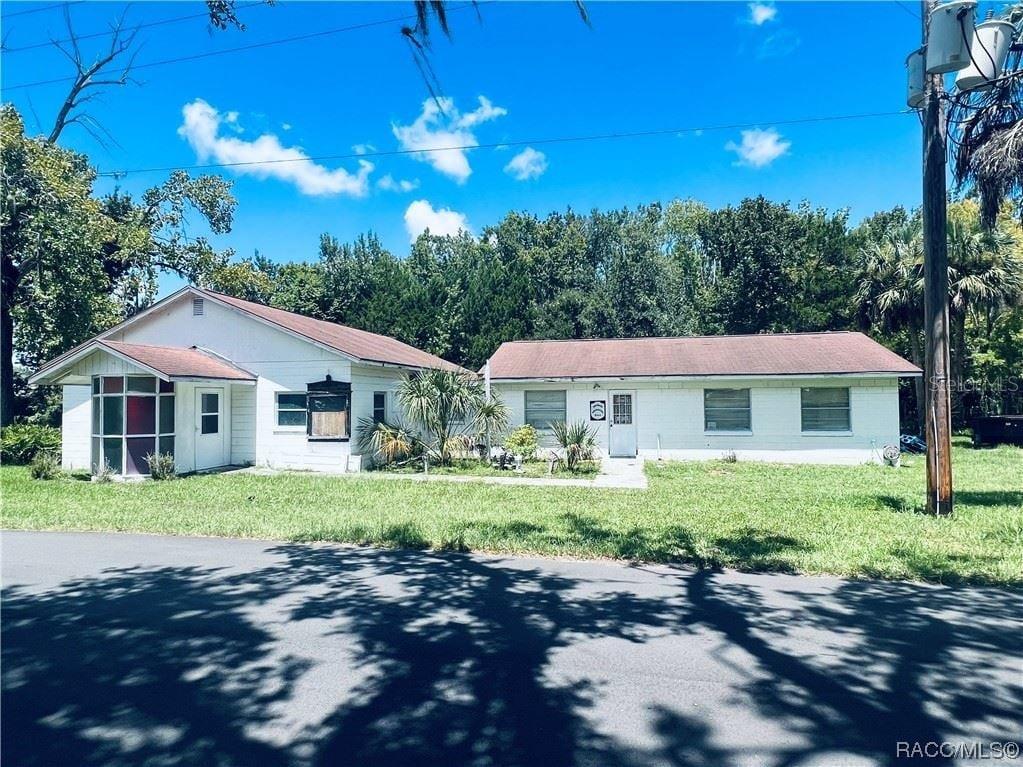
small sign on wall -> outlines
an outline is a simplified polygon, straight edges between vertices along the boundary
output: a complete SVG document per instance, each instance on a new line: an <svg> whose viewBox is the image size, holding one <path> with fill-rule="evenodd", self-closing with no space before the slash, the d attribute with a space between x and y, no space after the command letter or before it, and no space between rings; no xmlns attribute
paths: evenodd
<svg viewBox="0 0 1023 767"><path fill-rule="evenodd" d="M606 404L604 400L592 400L589 405L590 421L604 421L606 417Z"/></svg>

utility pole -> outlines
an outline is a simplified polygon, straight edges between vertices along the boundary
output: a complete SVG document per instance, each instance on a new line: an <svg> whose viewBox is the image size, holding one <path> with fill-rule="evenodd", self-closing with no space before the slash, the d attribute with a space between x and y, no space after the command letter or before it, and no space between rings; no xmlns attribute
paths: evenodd
<svg viewBox="0 0 1023 767"><path fill-rule="evenodd" d="M943 75L925 73L925 97L923 115L923 185L922 206L924 249L925 438L927 447L926 456L927 512L937 516L951 515L953 510L951 459L951 431L949 377L949 326L946 175L946 143L947 123L943 101ZM936 0L922 0L923 42L926 49L928 41L928 20L931 12L937 4Z"/></svg>

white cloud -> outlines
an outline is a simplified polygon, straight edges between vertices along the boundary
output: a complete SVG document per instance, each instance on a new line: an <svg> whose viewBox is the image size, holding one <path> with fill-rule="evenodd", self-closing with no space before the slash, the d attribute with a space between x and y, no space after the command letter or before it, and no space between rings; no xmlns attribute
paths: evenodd
<svg viewBox="0 0 1023 767"><path fill-rule="evenodd" d="M766 23L774 20L777 14L777 9L773 3L757 2L748 2L749 16L748 21L755 26L760 26Z"/></svg>
<svg viewBox="0 0 1023 767"><path fill-rule="evenodd" d="M740 157L738 164L757 168L764 167L788 152L792 142L783 140L779 133L773 129L755 129L741 131L742 140L740 144L730 141L725 145L726 150L734 152Z"/></svg>
<svg viewBox="0 0 1023 767"><path fill-rule="evenodd" d="M460 114L450 96L424 100L420 114L411 125L392 124L392 130L404 151L435 150L445 147L474 147L479 143L472 129L485 122L490 121L507 114L507 110L493 105L487 98L479 96L479 106L471 112ZM465 148L440 151L418 151L410 156L417 160L428 163L438 171L452 178L460 184L465 182L472 173Z"/></svg>
<svg viewBox="0 0 1023 767"><path fill-rule="evenodd" d="M523 151L514 156L508 164L504 167L504 171L519 181L524 181L537 178L543 174L548 168L546 154L527 146Z"/></svg>
<svg viewBox="0 0 1023 767"><path fill-rule="evenodd" d="M391 174L387 174L377 181L377 187L384 191L392 191L409 192L414 190L419 187L420 183L418 179L411 180L401 179L395 180Z"/></svg>
<svg viewBox="0 0 1023 767"><path fill-rule="evenodd" d="M440 236L447 235L454 235L463 230L471 232L465 215L447 208L435 209L428 200L418 200L411 203L405 211L404 218L406 229L412 242L416 240L418 236L428 229L431 234Z"/></svg>
<svg viewBox="0 0 1023 767"><path fill-rule="evenodd" d="M374 152L376 148L370 144L364 143L362 144L357 144L352 146L353 152L358 155L362 155L366 154L370 152Z"/></svg>
<svg viewBox="0 0 1023 767"><path fill-rule="evenodd" d="M358 197L367 194L369 176L375 166L364 160L359 161L359 170L353 173L341 168L331 170L310 160L300 147L284 147L275 135L266 133L251 141L219 134L222 123L236 124L237 117L229 113L222 116L217 109L200 98L183 107L184 120L177 132L192 146L200 162L212 160L218 163L248 163L230 168L235 173L263 178L274 178L294 184L304 194L317 196L322 195L343 194Z"/></svg>
<svg viewBox="0 0 1023 767"><path fill-rule="evenodd" d="M282 130L286 131L290 131L292 129L292 125L286 122L281 124L281 126Z"/></svg>

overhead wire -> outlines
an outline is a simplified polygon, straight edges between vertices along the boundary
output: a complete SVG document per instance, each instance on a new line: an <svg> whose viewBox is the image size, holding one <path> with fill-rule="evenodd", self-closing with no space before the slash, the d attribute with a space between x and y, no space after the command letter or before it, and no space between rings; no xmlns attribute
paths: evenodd
<svg viewBox="0 0 1023 767"><path fill-rule="evenodd" d="M57 3L48 6L3 14L5 18L11 18L19 16L27 15L79 4L85 1L83 0L71 0L68 2Z"/></svg>
<svg viewBox="0 0 1023 767"><path fill-rule="evenodd" d="M905 109L895 111L774 120L660 129L526 139L479 144L467 144L416 149L375 150L368 152L353 152L268 160L153 167L101 171L96 175L117 178L132 174L179 171L193 171L306 162L423 154L438 152L543 145L659 136L664 135L756 128L763 125L780 126L874 118L910 114L914 110Z"/></svg>
<svg viewBox="0 0 1023 767"><path fill-rule="evenodd" d="M108 30L55 40L51 40L22 46L5 48L3 53L8 54L48 47L55 44L92 39L109 35L112 31ZM199 18L209 18L209 11L136 24L125 28L124 32L132 32L144 29L178 23ZM243 4L236 7L235 11L240 11L255 7L271 7L261 0Z"/></svg>
<svg viewBox="0 0 1023 767"><path fill-rule="evenodd" d="M163 66L178 63L197 60L302 41L363 29L406 21L417 18L414 13L400 16L298 35L290 37L222 49L138 64L132 67L133 71ZM6 91L10 91L73 81L74 77L60 77L13 85L4 87ZM474 5L468 4L446 10L450 13Z"/></svg>

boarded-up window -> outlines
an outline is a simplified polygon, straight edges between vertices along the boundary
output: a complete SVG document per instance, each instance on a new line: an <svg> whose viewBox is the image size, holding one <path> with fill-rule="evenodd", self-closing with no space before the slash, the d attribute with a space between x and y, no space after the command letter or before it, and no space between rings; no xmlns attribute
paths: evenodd
<svg viewBox="0 0 1023 767"><path fill-rule="evenodd" d="M308 412L307 433L310 440L345 440L350 438L350 425L351 383L333 381L330 377L323 381L307 385L307 406Z"/></svg>
<svg viewBox="0 0 1023 767"><path fill-rule="evenodd" d="M750 389L715 389L704 389L705 431L751 431L751 421Z"/></svg>
<svg viewBox="0 0 1023 767"><path fill-rule="evenodd" d="M810 387L801 389L801 431L847 431L851 430L850 409L850 391L848 387Z"/></svg>
<svg viewBox="0 0 1023 767"><path fill-rule="evenodd" d="M526 390L525 395L525 422L539 431L550 431L550 423L566 420L566 390Z"/></svg>

